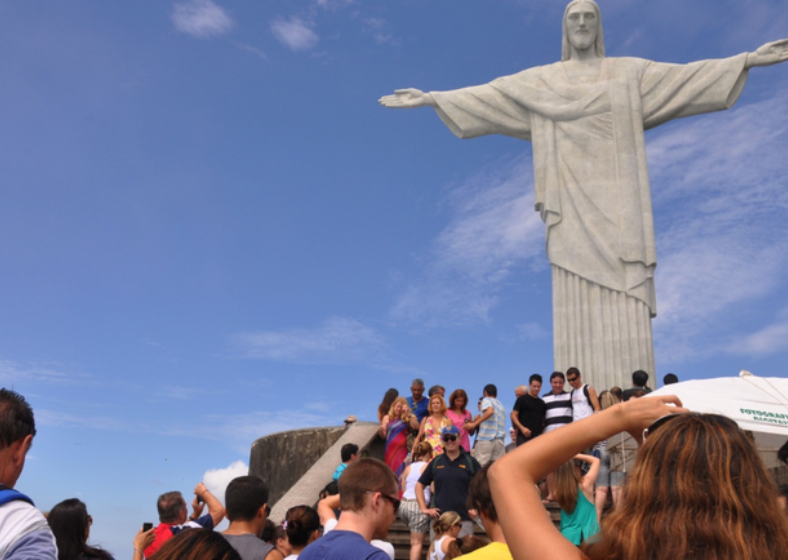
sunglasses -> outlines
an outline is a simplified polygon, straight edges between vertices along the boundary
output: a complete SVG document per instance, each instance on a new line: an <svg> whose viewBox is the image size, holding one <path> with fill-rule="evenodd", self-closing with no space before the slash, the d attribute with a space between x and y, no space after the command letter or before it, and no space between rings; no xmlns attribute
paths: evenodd
<svg viewBox="0 0 788 560"><path fill-rule="evenodd" d="M643 430L642 438L644 443L648 436L652 434L660 427L669 422L677 417L682 416L682 413L672 413L661 417L654 421L650 426Z"/></svg>
<svg viewBox="0 0 788 560"><path fill-rule="evenodd" d="M397 512L400 506L401 502L402 501L391 496L381 493L381 496L392 504L394 508L394 511Z"/></svg>
<svg viewBox="0 0 788 560"><path fill-rule="evenodd" d="M457 440L457 437L453 435L445 435L441 438L443 442L453 442Z"/></svg>
<svg viewBox="0 0 788 560"><path fill-rule="evenodd" d="M398 499L381 492L380 493L381 497L388 501L393 505L395 512L399 509L401 501ZM366 491L365 493L369 494L373 494L378 493L373 491Z"/></svg>
<svg viewBox="0 0 788 560"><path fill-rule="evenodd" d="M578 379L578 377L567 377L567 381L571 383Z"/></svg>

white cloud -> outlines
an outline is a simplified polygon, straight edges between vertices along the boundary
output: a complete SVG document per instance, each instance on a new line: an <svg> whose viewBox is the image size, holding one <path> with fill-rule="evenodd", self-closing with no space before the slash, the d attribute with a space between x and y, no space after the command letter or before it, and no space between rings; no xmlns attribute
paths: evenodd
<svg viewBox="0 0 788 560"><path fill-rule="evenodd" d="M765 327L754 333L744 336L735 338L732 342L723 349L729 353L734 354L741 354L751 356L761 356L785 351L788 347L788 318L784 312L781 319Z"/></svg>
<svg viewBox="0 0 788 560"><path fill-rule="evenodd" d="M739 330L736 317L746 317L752 306L747 303L788 289L784 280L788 265L788 226L785 219L788 197L784 184L788 169L784 156L788 135L785 119L775 119L774 115L788 115L788 100L781 96L730 111L672 125L648 144L657 229L658 266L656 279L658 314L654 326L658 352L669 363L720 351L719 338L727 340ZM764 353L782 330L777 323L724 350L728 351Z"/></svg>
<svg viewBox="0 0 788 560"><path fill-rule="evenodd" d="M250 469L243 461L239 460L234 462L225 468L210 469L204 473L202 481L211 493L225 505L225 494L228 484L235 478L248 475Z"/></svg>
<svg viewBox="0 0 788 560"><path fill-rule="evenodd" d="M151 397L157 400L191 400L196 397L208 395L216 395L215 391L204 390L189 386L166 385L159 388L157 388L156 394Z"/></svg>
<svg viewBox="0 0 788 560"><path fill-rule="evenodd" d="M449 200L453 215L449 223L434 240L422 277L408 284L389 312L395 321L420 324L428 327L465 325L488 322L491 309L498 303L498 294L508 281L514 271L529 261L536 267L546 266L543 224L534 209L532 186L533 181L531 164L520 158L484 171L450 193Z"/></svg>
<svg viewBox="0 0 788 560"><path fill-rule="evenodd" d="M271 30L274 35L280 42L294 51L309 50L316 46L319 40L318 36L313 30L309 24L300 18L294 16L287 20L280 19L274 20L271 24Z"/></svg>
<svg viewBox="0 0 788 560"><path fill-rule="evenodd" d="M355 0L316 0L316 5L324 9L329 10L334 10L347 7L355 3Z"/></svg>
<svg viewBox="0 0 788 560"><path fill-rule="evenodd" d="M199 38L206 38L221 35L230 31L234 25L232 20L225 10L210 0L188 0L188 1L175 4L172 15L172 20L177 30Z"/></svg>
<svg viewBox="0 0 788 560"><path fill-rule="evenodd" d="M362 19L362 28L364 32L369 34L379 43L391 43L394 39L394 35L387 29L390 27L387 21L379 17L366 17Z"/></svg>
<svg viewBox="0 0 788 560"><path fill-rule="evenodd" d="M241 333L231 337L231 343L242 357L300 363L348 363L376 356L385 343L384 338L376 330L350 318L333 317L327 320L319 327L311 329L291 329L279 331L269 331Z"/></svg>
<svg viewBox="0 0 788 560"><path fill-rule="evenodd" d="M269 59L265 52L258 48L253 46L241 43L236 43L236 46L240 49L251 53L255 55L264 60L268 61Z"/></svg>
<svg viewBox="0 0 788 560"><path fill-rule="evenodd" d="M32 362L24 363L7 360L0 360L0 382L7 384L11 384L15 381L24 380L55 385L73 385L87 382L91 380L90 376L82 373L68 372L64 370L64 365L53 362Z"/></svg>
<svg viewBox="0 0 788 560"><path fill-rule="evenodd" d="M147 430L140 426L136 426L118 418L106 415L94 416L78 416L48 409L36 409L35 414L36 424L44 426L54 426L60 428L82 428L97 429L120 432L137 433Z"/></svg>
<svg viewBox="0 0 788 560"><path fill-rule="evenodd" d="M528 323L517 325L517 330L519 333L521 338L527 340L539 340L551 336L552 333L541 325L537 323Z"/></svg>

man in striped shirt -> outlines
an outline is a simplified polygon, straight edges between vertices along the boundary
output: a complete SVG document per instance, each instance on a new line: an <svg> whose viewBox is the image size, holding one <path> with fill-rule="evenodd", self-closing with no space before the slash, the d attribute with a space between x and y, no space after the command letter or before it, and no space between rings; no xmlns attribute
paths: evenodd
<svg viewBox="0 0 788 560"><path fill-rule="evenodd" d="M465 423L466 430L471 431L479 427L473 455L482 466L487 464L504 455L505 448L504 441L506 433L506 415L504 407L497 397L497 387L493 384L489 384L484 387L481 408L482 414L474 421Z"/></svg>
<svg viewBox="0 0 788 560"><path fill-rule="evenodd" d="M572 422L573 417L571 394L564 391L565 377L563 373L559 371L554 371L550 377L551 391L542 397L546 409L544 434Z"/></svg>

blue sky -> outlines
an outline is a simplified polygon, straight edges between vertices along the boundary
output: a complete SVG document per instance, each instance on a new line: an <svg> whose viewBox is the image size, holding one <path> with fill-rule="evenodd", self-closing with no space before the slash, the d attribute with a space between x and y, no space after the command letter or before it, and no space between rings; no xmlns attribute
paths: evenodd
<svg viewBox="0 0 788 560"><path fill-rule="evenodd" d="M44 509L75 495L86 501L95 521L92 537L120 558L130 557L130 540L142 521L155 521L155 496L175 488L187 493L204 476L218 489L227 478L244 470L253 439L279 430L339 423L348 413L373 420L378 400L390 385L406 391L413 377L478 394L485 383L496 382L509 407L513 388L533 372L552 371L550 280L541 222L533 210L531 145L508 138L455 139L431 110L395 111L378 107L377 98L403 86L436 91L476 84L559 59L562 2L525 1L368 3L360 0L230 0L22 2L0 2L0 162L3 196L0 212L0 381L26 395L36 411L39 432L19 485ZM682 379L735 375L742 367L760 375L784 375L788 329L788 162L788 64L752 71L743 95L731 111L669 123L647 134L658 249L656 341L657 377L674 370ZM602 1L607 54L676 62L735 55L786 35L788 15L781 0L721 4L709 0L646 2Z"/></svg>

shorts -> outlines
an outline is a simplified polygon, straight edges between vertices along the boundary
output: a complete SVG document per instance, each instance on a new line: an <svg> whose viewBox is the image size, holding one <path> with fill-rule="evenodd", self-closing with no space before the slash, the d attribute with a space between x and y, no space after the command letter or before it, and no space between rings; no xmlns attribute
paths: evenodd
<svg viewBox="0 0 788 560"><path fill-rule="evenodd" d="M477 441L472 454L482 467L491 462L496 460L504 455L504 443L502 439L495 439L488 441Z"/></svg>
<svg viewBox="0 0 788 560"><path fill-rule="evenodd" d="M621 486L624 476L624 472L618 472L610 471L610 456L605 445L605 447L596 446L595 450L600 459L600 465L596 485L598 487L616 487Z"/></svg>
<svg viewBox="0 0 788 560"><path fill-rule="evenodd" d="M430 517L422 513L417 500L402 500L398 512L399 517L406 523L411 533L420 533L425 534L429 532L429 525Z"/></svg>

